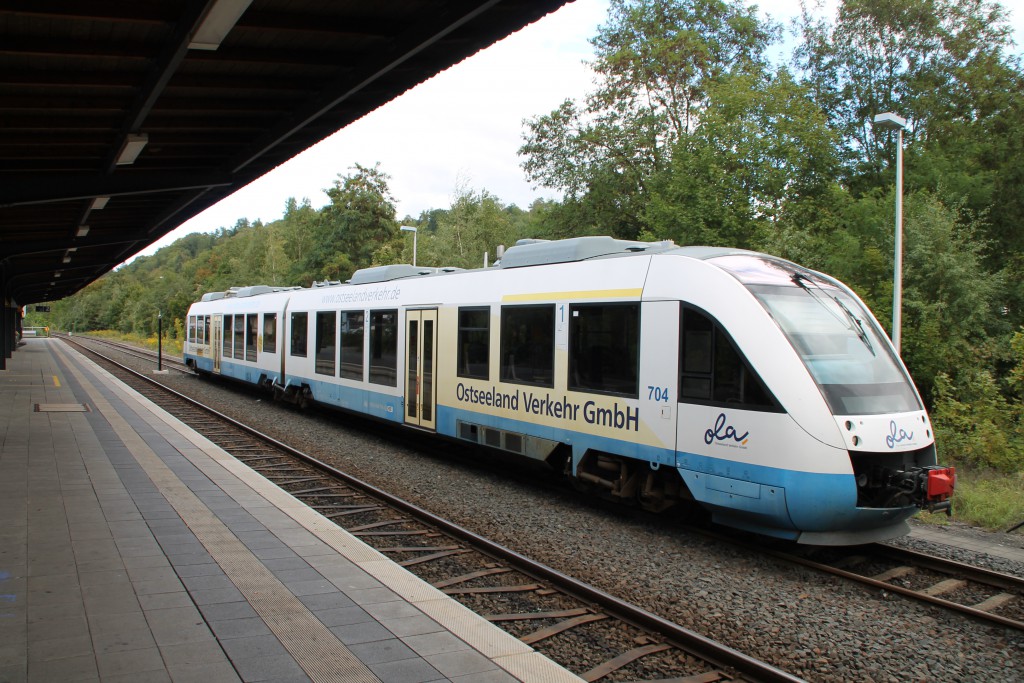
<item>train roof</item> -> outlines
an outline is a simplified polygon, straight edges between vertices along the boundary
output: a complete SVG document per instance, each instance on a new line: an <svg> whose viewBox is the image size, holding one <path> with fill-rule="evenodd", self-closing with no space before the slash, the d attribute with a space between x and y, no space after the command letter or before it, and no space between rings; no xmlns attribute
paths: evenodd
<svg viewBox="0 0 1024 683"><path fill-rule="evenodd" d="M680 247L670 240L647 242L616 239L608 236L586 236L557 240L524 239L509 248L489 270L502 270L601 259L657 254L671 254L701 260L724 256L757 254L746 250L720 247L692 246ZM407 264L393 264L359 269L345 283L335 282L314 283L313 288L370 284L413 278L440 276L463 272L478 272L482 269L467 270L451 267L426 267ZM213 292L203 295L202 302L228 297L250 297L275 292L303 289L299 287L277 287L258 285L249 287L232 288L226 292Z"/></svg>

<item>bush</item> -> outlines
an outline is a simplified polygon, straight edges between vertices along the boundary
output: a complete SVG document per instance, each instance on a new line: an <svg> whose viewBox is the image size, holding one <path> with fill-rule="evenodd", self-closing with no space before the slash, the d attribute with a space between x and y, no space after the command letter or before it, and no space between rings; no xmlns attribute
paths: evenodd
<svg viewBox="0 0 1024 683"><path fill-rule="evenodd" d="M1018 398L1004 396L990 371L977 369L963 372L956 383L945 372L936 376L933 421L941 461L976 471L991 470L1002 473L1018 473L1024 470L1024 407Z"/></svg>

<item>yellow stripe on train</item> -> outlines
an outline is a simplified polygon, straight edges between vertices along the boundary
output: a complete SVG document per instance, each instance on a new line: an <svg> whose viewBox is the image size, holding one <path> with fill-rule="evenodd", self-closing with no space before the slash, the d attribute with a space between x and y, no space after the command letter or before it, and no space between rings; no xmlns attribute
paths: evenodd
<svg viewBox="0 0 1024 683"><path fill-rule="evenodd" d="M509 294L502 297L502 302L519 301L541 301L575 299L604 299L639 298L642 294L642 288L631 288L629 289L616 289L581 291L546 292L523 294Z"/></svg>

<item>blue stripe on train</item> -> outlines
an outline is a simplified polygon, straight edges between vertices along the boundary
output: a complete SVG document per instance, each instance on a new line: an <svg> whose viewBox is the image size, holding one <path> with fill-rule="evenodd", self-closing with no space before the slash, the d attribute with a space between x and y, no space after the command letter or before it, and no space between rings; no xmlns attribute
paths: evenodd
<svg viewBox="0 0 1024 683"><path fill-rule="evenodd" d="M438 406L438 432L455 437L457 420L530 435L569 444L579 456L588 449L602 450L661 465L675 466L697 501L713 512L716 521L780 537L795 539L801 532L869 529L887 525L912 514L913 508L893 510L858 508L856 504L856 484L853 475L804 472L738 462L691 453L677 453L671 450L523 421L513 420L456 408ZM841 452L823 446L823 457L839 457Z"/></svg>

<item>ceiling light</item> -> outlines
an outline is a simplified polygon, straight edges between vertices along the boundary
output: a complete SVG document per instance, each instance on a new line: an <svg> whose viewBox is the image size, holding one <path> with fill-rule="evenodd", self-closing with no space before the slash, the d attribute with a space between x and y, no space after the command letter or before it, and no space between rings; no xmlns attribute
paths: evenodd
<svg viewBox="0 0 1024 683"><path fill-rule="evenodd" d="M80 225L77 230L76 237L82 238L87 236L90 230L90 225Z"/></svg>
<svg viewBox="0 0 1024 683"><path fill-rule="evenodd" d="M103 196L94 198L90 206L90 210L101 210L105 208L110 199L110 196Z"/></svg>
<svg viewBox="0 0 1024 683"><path fill-rule="evenodd" d="M121 148L118 153L115 163L117 165L128 165L133 164L143 149L148 143L148 134L143 133L137 134L128 134Z"/></svg>
<svg viewBox="0 0 1024 683"><path fill-rule="evenodd" d="M253 0L218 0L211 8L192 37L188 47L192 49L203 50L216 50L227 35L232 29Z"/></svg>
<svg viewBox="0 0 1024 683"><path fill-rule="evenodd" d="M71 258L70 254L65 254L63 258L63 263L66 264L70 263L71 259Z"/></svg>
<svg viewBox="0 0 1024 683"><path fill-rule="evenodd" d="M62 275L62 271L55 271L54 276L56 278L60 278Z"/></svg>

